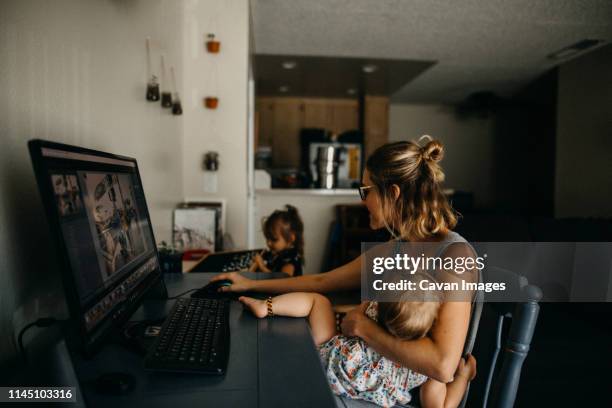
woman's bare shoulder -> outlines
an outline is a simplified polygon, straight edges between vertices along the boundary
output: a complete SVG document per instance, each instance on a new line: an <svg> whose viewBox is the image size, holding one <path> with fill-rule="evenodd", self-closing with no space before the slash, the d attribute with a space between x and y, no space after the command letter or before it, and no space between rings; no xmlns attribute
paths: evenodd
<svg viewBox="0 0 612 408"><path fill-rule="evenodd" d="M480 271L478 267L479 263L477 261L478 256L471 245L466 241L451 242L439 255L445 260L450 259L454 260L455 270L442 269L436 271L436 277L441 281L453 281L458 282L462 281L471 282L478 282Z"/></svg>
<svg viewBox="0 0 612 408"><path fill-rule="evenodd" d="M477 255L471 245L466 241L456 241L458 242L453 242L449 244L443 251L442 256L455 258L458 257L476 257Z"/></svg>

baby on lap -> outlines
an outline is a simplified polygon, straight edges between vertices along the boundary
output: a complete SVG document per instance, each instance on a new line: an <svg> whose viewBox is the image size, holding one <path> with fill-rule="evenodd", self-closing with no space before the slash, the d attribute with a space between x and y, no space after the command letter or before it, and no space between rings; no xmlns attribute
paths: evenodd
<svg viewBox="0 0 612 408"><path fill-rule="evenodd" d="M436 407L457 407L461 401L469 382L474 378L476 371L476 361L472 356L462 359L451 383L445 384L434 380L400 365L382 356L358 337L347 337L337 332L335 315L330 302L325 296L315 293L294 292L262 300L245 297L238 298L258 318L269 316L307 317L315 343L319 346L320 355L332 390L335 394L345 397L366 400L386 407L409 403L411 399L410 390L420 385L420 401L423 408ZM368 302L365 312L367 316L377 322L392 335L404 340L412 340L426 336L435 321L440 305L438 299L428 300L421 301L379 302Z"/></svg>

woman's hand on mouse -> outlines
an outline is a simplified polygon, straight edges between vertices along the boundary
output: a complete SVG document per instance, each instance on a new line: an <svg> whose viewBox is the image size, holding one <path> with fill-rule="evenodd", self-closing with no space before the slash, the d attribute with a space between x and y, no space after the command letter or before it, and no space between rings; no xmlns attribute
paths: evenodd
<svg viewBox="0 0 612 408"><path fill-rule="evenodd" d="M223 273L216 276L211 279L211 282L222 280L229 280L233 283L229 286L224 286L219 289L219 291L224 292L242 292L250 290L251 286L252 280L244 277L236 272L230 272L228 273Z"/></svg>
<svg viewBox="0 0 612 408"><path fill-rule="evenodd" d="M341 330L344 335L348 337L361 337L361 334L366 326L373 321L366 316L365 312L368 306L368 302L362 302L359 306L348 312L343 319L341 325Z"/></svg>

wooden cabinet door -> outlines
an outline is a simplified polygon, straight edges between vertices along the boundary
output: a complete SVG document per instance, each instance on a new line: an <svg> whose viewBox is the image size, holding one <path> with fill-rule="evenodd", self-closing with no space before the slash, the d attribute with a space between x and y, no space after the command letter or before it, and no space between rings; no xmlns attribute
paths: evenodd
<svg viewBox="0 0 612 408"><path fill-rule="evenodd" d="M274 122L275 102L274 98L258 98L256 104L256 110L258 119L257 126L258 126L257 133L258 137L256 142L255 149L259 146L272 146L273 142L274 128Z"/></svg>
<svg viewBox="0 0 612 408"><path fill-rule="evenodd" d="M358 129L359 123L358 114L359 110L357 100L343 99L308 98L288 97L258 97L256 102L258 119L258 145L272 146L273 167L299 167L300 159L300 146L299 133L302 128L322 128L337 134L350 130Z"/></svg>
<svg viewBox="0 0 612 408"><path fill-rule="evenodd" d="M328 129L331 121L332 111L328 102L323 99L304 98L302 101L304 112L304 120L303 127L308 128L317 128Z"/></svg>
<svg viewBox="0 0 612 408"><path fill-rule="evenodd" d="M303 112L301 100L297 98L277 98L274 108L274 122L273 127L272 150L273 163L274 167L298 167L300 157L299 132L303 125Z"/></svg>
<svg viewBox="0 0 612 408"><path fill-rule="evenodd" d="M365 157L367 157L378 147L388 142L388 128L389 106L389 98L380 96L365 96L364 117L364 131Z"/></svg>
<svg viewBox="0 0 612 408"><path fill-rule="evenodd" d="M358 115L358 102L355 100L338 100L331 104L331 121L328 128L335 134L340 134L346 131L353 130L357 130L359 126Z"/></svg>

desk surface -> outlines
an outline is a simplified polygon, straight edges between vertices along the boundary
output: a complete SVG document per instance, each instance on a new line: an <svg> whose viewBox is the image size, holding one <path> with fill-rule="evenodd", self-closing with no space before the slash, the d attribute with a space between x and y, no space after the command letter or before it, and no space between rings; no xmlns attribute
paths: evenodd
<svg viewBox="0 0 612 408"><path fill-rule="evenodd" d="M188 374L159 373L144 371L143 357L118 345L108 343L92 360L77 360L75 364L88 407L169 407L193 406L272 407L288 406L297 407L335 407L335 403L319 360L319 355L310 333L306 320L292 318L256 319L237 302L231 302L230 318L231 343L227 374L219 377ZM137 379L135 391L125 396L109 396L96 393L91 383L99 374L112 371L129 372ZM215 274L199 273L169 276L165 279L170 297L192 288L203 286ZM132 320L151 319L167 315L173 304L174 300L147 300L134 316Z"/></svg>

